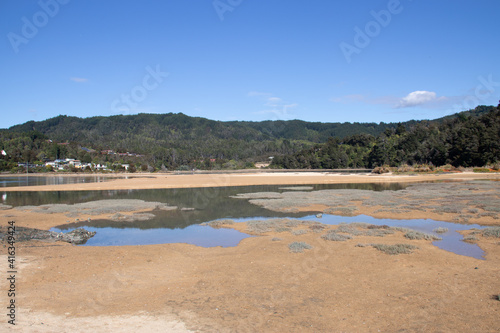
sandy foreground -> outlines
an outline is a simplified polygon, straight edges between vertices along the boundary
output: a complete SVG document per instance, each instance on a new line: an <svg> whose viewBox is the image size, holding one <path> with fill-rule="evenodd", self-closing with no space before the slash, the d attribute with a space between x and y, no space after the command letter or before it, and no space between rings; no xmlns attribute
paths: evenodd
<svg viewBox="0 0 500 333"><path fill-rule="evenodd" d="M188 331L201 332L500 332L500 302L494 296L500 294L500 238L479 237L478 245L486 252L486 260L480 260L443 251L424 240L410 241L419 248L411 254L388 255L370 247L355 247L359 243L409 243L400 232L384 237L360 236L344 242L327 242L312 232L297 236L291 233L268 232L258 236L245 239L234 248L203 248L185 244L109 247L84 247L58 243L30 242L16 244L16 326L7 324L8 286L7 248L3 247L0 259L3 268L0 288L4 314L0 324L0 331L10 330L24 332L184 332ZM5 188L1 191L45 191L68 190L133 189L279 184L294 184L298 185L327 183L408 182L438 180L500 179L499 174L457 174L410 176L339 175L324 173L257 173L253 174L136 175L128 179L117 179L101 183ZM0 210L0 224L5 227L9 221L15 221L16 225L46 229L65 223L69 218L63 214L40 214L12 209ZM314 247L301 253L290 253L288 243L301 240ZM415 211L404 216L408 218L422 217L423 212ZM246 223L228 226L245 232ZM321 211L323 207L300 207L314 211ZM485 224L500 224L485 217ZM366 209L362 213L377 215Z"/></svg>

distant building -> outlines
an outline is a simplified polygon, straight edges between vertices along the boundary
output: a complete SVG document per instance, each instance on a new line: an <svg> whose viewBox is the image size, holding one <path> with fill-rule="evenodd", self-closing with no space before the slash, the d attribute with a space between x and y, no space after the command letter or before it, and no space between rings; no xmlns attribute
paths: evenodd
<svg viewBox="0 0 500 333"><path fill-rule="evenodd" d="M75 159L57 159L53 161L49 161L45 163L45 166L50 166L55 169L58 170L64 170L65 166L67 166L71 163L74 163Z"/></svg>
<svg viewBox="0 0 500 333"><path fill-rule="evenodd" d="M82 168L82 164L80 160L72 160L74 161L70 161L69 164L76 168Z"/></svg>
<svg viewBox="0 0 500 333"><path fill-rule="evenodd" d="M103 170L101 171L108 170L107 166L103 164L95 164L94 166L93 164L93 169L98 170Z"/></svg>
<svg viewBox="0 0 500 333"><path fill-rule="evenodd" d="M28 167L29 169L39 167L40 165L29 163L18 163L18 167L24 167L24 168Z"/></svg>

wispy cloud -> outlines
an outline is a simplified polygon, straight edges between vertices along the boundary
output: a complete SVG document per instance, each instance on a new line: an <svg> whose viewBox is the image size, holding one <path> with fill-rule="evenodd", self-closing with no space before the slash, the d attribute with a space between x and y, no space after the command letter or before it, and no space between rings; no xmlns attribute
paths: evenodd
<svg viewBox="0 0 500 333"><path fill-rule="evenodd" d="M78 83L88 82L88 79L86 78L75 77L71 77L70 80Z"/></svg>
<svg viewBox="0 0 500 333"><path fill-rule="evenodd" d="M295 108L299 105L295 103L293 104L287 104L274 107L276 108L263 110L256 112L258 114L271 114L275 115L278 119L288 119L294 116L293 115L289 110Z"/></svg>
<svg viewBox="0 0 500 333"><path fill-rule="evenodd" d="M282 99L277 97L269 97L268 100L269 103L278 103L282 102Z"/></svg>
<svg viewBox="0 0 500 333"><path fill-rule="evenodd" d="M272 95L273 94L262 92L254 91L250 91L248 94L249 97L267 97Z"/></svg>
<svg viewBox="0 0 500 333"><path fill-rule="evenodd" d="M260 114L271 114L275 115L279 119L288 119L294 116L290 111L290 110L297 107L299 105L296 103L288 103L281 98L277 97L270 93L262 92L252 91L248 93L248 97L254 97L260 99L263 103L264 109L255 113Z"/></svg>

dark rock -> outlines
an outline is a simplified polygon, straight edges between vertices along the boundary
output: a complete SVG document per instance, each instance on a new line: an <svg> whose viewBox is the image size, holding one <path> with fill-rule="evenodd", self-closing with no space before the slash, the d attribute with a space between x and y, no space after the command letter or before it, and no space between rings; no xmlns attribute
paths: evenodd
<svg viewBox="0 0 500 333"><path fill-rule="evenodd" d="M90 232L82 228L79 228L65 234L62 234L62 236L60 240L70 243L79 245L80 244L85 244L87 240L94 236L97 232Z"/></svg>
<svg viewBox="0 0 500 333"><path fill-rule="evenodd" d="M85 244L87 240L94 236L97 232L90 232L82 228L76 229L70 232L66 233L58 233L53 231L43 230L33 228L19 227L16 226L15 231L14 237L16 242L22 242L32 240L41 240L53 242L62 241L74 244ZM0 228L0 238L3 240L7 239L8 228Z"/></svg>
<svg viewBox="0 0 500 333"><path fill-rule="evenodd" d="M389 229L391 228L387 225L370 225L366 228L369 229Z"/></svg>

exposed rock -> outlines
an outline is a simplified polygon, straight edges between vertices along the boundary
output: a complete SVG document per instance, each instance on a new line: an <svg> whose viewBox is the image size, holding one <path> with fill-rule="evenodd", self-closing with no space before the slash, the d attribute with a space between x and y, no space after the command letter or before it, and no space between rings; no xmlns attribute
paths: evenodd
<svg viewBox="0 0 500 333"><path fill-rule="evenodd" d="M32 240L42 240L55 242L56 241L62 241L74 244L85 244L87 240L94 236L97 232L90 232L82 228L76 229L70 232L66 233L58 233L53 231L43 230L33 228L19 227L16 226L15 231L14 237L16 242L22 242ZM0 228L0 236L2 240L6 240L8 235L8 228Z"/></svg>
<svg viewBox="0 0 500 333"><path fill-rule="evenodd" d="M29 211L36 213L52 214L57 213L62 213L69 217L76 218L80 217L82 215L91 215L112 214L137 211L146 210L160 210L165 211L172 210L176 210L177 206L169 206L168 204L159 202L149 202L137 199L109 199L107 200L102 200L71 204L49 204L37 206L20 206L15 208L16 210Z"/></svg>
<svg viewBox="0 0 500 333"><path fill-rule="evenodd" d="M130 215L120 214L122 213L117 213L111 216L111 220L116 221L126 222L145 221L152 219L156 216L155 215L151 213L135 213Z"/></svg>
<svg viewBox="0 0 500 333"><path fill-rule="evenodd" d="M70 243L75 244L85 244L87 240L93 237L96 233L97 232L91 232L86 230L82 228L79 228L64 234L60 237L60 240Z"/></svg>

